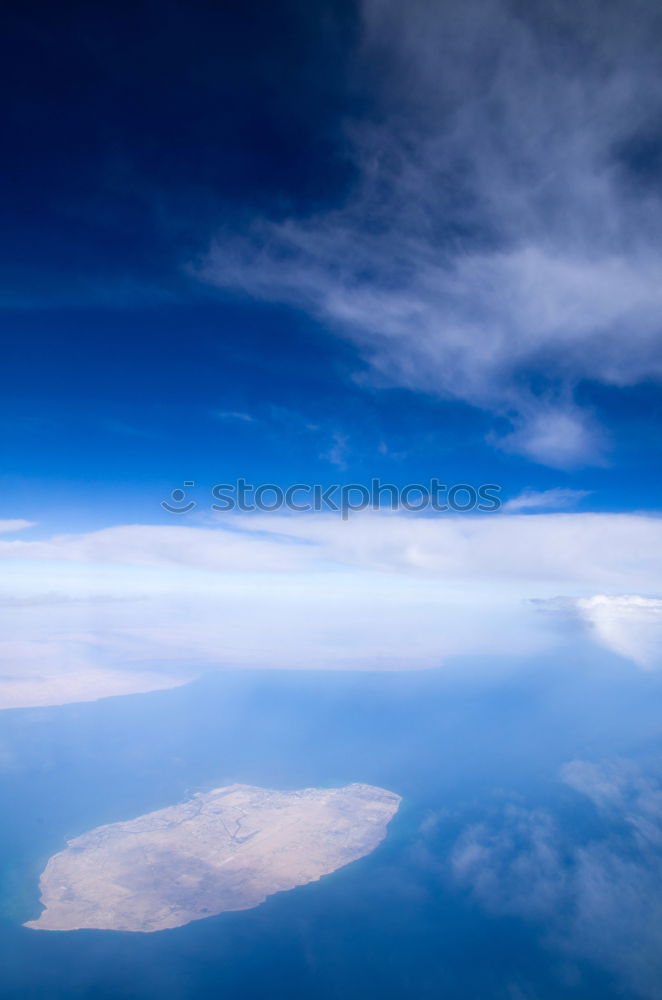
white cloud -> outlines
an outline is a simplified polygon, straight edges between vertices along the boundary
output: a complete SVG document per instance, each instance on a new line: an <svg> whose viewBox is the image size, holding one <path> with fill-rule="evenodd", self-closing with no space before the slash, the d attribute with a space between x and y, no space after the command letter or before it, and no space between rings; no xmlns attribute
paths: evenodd
<svg viewBox="0 0 662 1000"><path fill-rule="evenodd" d="M538 510L542 509L551 510L564 508L573 506L589 495L589 491L564 488L554 488L544 491L526 490L503 504L502 511L510 513L528 510Z"/></svg>
<svg viewBox="0 0 662 1000"><path fill-rule="evenodd" d="M347 436L336 431L332 436L332 443L328 451L324 453L321 457L325 459L340 469L345 469L347 466L348 440Z"/></svg>
<svg viewBox="0 0 662 1000"><path fill-rule="evenodd" d="M305 308L357 344L382 382L463 400L511 420L514 430L502 438L502 446L556 467L603 460L606 440L590 414L575 400L575 386L585 378L618 388L662 377L660 199L621 165L617 153L655 127L662 103L656 81L661 30L653 3L605 7L588 0L547 9L543 25L505 3L432 4L425 0L362 0L364 38L357 59L375 114L347 127L358 180L342 206L311 217L260 222L242 238L220 233L196 273L206 281Z"/></svg>
<svg viewBox="0 0 662 1000"><path fill-rule="evenodd" d="M614 975L629 995L655 1000L662 998L662 789L658 775L644 773L628 760L606 765L574 760L563 769L563 781L591 800L600 813L600 833L589 840L574 839L549 812L508 805L497 820L493 818L469 826L458 839L451 855L450 867L456 883L465 887L492 913L522 917L540 924L546 944L568 955L590 960Z"/></svg>
<svg viewBox="0 0 662 1000"><path fill-rule="evenodd" d="M505 809L501 824L496 829L486 822L470 825L458 839L451 854L450 863L454 878L459 882L470 886L473 893L486 907L497 912L533 918L543 918L559 905L566 891L565 876L558 831L552 817L545 810L531 810L511 804Z"/></svg>
<svg viewBox="0 0 662 1000"><path fill-rule="evenodd" d="M217 419L228 422L251 423L255 422L256 418L250 414L238 411L215 411L213 415Z"/></svg>
<svg viewBox="0 0 662 1000"><path fill-rule="evenodd" d="M507 451L521 454L526 457L555 468L568 469L583 460L595 465L604 464L603 457L605 441L603 433L592 424L590 417L575 406L566 404L561 408L558 403L548 404L537 400L523 408L517 417L513 418L514 430L497 440L493 434L489 437Z"/></svg>
<svg viewBox="0 0 662 1000"><path fill-rule="evenodd" d="M646 668L662 667L662 600L634 595L615 596L596 595L590 598L577 599L577 609L593 630L598 641L610 649Z"/></svg>
<svg viewBox="0 0 662 1000"><path fill-rule="evenodd" d="M584 625L594 640L606 648L634 662L644 669L662 669L662 599L630 594L611 595L597 594L588 597L570 598L555 598L551 600L535 602L543 610L550 610L563 616L574 617Z"/></svg>
<svg viewBox="0 0 662 1000"><path fill-rule="evenodd" d="M0 521L0 535L20 531L30 527L34 526L34 522L23 519L5 519Z"/></svg>
<svg viewBox="0 0 662 1000"><path fill-rule="evenodd" d="M346 523L335 514L293 515L259 514L219 516L213 526L195 527L176 525L120 525L80 535L58 535L40 541L0 540L0 559L47 560L80 563L101 562L134 566L167 566L225 572L300 573L335 567L427 576L445 581L496 581L555 589L548 597L558 594L558 584L570 585L579 597L592 597L597 593L655 592L659 585L659 568L662 558L662 517L627 514L563 513L428 517L369 510L352 514Z"/></svg>

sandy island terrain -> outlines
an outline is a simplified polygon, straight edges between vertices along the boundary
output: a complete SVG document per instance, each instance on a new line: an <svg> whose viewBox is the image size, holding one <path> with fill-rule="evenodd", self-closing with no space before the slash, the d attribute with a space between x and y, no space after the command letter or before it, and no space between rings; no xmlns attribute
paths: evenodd
<svg viewBox="0 0 662 1000"><path fill-rule="evenodd" d="M40 879L41 900L45 907L40 916L24 925L41 930L70 930L88 928L149 932L171 928L226 911L255 908L270 895L308 883L370 853L385 837L387 825L399 808L400 798L387 790L359 783L336 789L310 789L282 792L238 784L195 795L191 800L128 821L101 826L68 842L67 848L50 859Z"/></svg>

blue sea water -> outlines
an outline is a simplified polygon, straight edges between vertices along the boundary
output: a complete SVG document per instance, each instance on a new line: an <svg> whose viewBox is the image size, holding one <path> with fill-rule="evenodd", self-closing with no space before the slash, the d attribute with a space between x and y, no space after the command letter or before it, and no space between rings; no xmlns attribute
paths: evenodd
<svg viewBox="0 0 662 1000"><path fill-rule="evenodd" d="M460 831L505 798L553 808L578 830L595 822L557 781L559 767L571 758L601 759L606 755L646 756L659 749L659 680L612 662L561 667L546 663L491 680L449 678L444 672L392 673L219 672L177 690L62 707L5 712L0 717L1 870L0 959L3 998L7 1000L190 1000L262 1000L273 996L304 1000L428 1000L557 1000L561 996L583 1000L621 1000L626 994L599 968L555 952L537 925L485 912L474 898L448 876L448 856ZM99 824L123 820L182 800L199 790L239 782L284 789L342 785L356 781L376 784L399 793L404 801L383 843L371 855L313 884L273 896L254 910L220 915L155 935L92 931L40 933L20 926L38 914L38 877L49 856L63 847L65 840Z"/></svg>

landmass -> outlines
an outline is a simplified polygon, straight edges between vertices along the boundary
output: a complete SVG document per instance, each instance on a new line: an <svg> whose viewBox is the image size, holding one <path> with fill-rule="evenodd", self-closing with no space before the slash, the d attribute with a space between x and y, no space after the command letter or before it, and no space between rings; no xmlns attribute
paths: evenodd
<svg viewBox="0 0 662 1000"><path fill-rule="evenodd" d="M60 668L49 670L39 665L38 669L25 672L10 666L0 667L0 710L10 709L58 706L74 703L92 702L105 698L146 693L175 688L188 683L194 678L189 675L143 670L134 671L86 667L79 669Z"/></svg>
<svg viewBox="0 0 662 1000"><path fill-rule="evenodd" d="M42 914L24 926L40 930L60 931L92 928L123 931L152 932L176 927L220 913L254 908L272 894L310 883L372 852L385 836L388 824L399 808L400 797L389 791L361 783L333 789L311 788L287 793L238 784L196 794L191 800L123 822L100 826L67 842L67 848L51 857L40 879Z"/></svg>

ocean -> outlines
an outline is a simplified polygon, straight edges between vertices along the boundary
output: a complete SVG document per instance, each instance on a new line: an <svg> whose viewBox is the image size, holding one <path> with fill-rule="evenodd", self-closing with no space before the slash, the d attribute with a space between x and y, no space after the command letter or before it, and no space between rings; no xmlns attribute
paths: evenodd
<svg viewBox="0 0 662 1000"><path fill-rule="evenodd" d="M553 810L582 837L590 836L597 819L558 780L559 768L568 760L616 753L646 755L658 745L659 727L654 706L661 682L610 663L598 688L594 665L556 667L546 661L529 671L466 676L436 671L413 673L320 673L289 671L222 671L175 690L60 707L0 713L1 862L0 971L4 1000L208 1000L264 1000L271 995L296 1000L420 1000L558 1000L559 995L586 1000L622 1000L623 994L599 968L551 946L543 926L514 914L490 913L453 875L451 860L459 835L508 801ZM127 819L187 799L192 793L235 782L285 789L367 782L395 791L404 799L384 841L372 854L312 884L273 896L254 910L223 914L152 935L98 931L36 932L20 925L38 915L38 877L46 862L70 838L101 824ZM637 727L628 724L628 703L637 703Z"/></svg>

